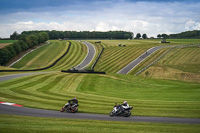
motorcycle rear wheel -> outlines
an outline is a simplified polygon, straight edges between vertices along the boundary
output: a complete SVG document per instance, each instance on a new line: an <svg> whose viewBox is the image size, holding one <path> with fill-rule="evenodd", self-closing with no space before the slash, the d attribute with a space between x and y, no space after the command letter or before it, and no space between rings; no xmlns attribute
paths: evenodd
<svg viewBox="0 0 200 133"><path fill-rule="evenodd" d="M78 111L78 107L75 107L71 109L72 114L73 113L76 113Z"/></svg>
<svg viewBox="0 0 200 133"><path fill-rule="evenodd" d="M124 117L129 117L131 115L131 111L127 111L127 113L124 113Z"/></svg>

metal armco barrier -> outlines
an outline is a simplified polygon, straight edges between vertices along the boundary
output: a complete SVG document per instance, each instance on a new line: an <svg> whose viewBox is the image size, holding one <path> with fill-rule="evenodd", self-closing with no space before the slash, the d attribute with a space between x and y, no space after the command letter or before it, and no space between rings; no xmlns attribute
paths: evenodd
<svg viewBox="0 0 200 133"><path fill-rule="evenodd" d="M61 72L72 73L81 73L94 74L107 74L105 72L101 72L90 70L85 71L71 70L61 70Z"/></svg>
<svg viewBox="0 0 200 133"><path fill-rule="evenodd" d="M93 64L91 69L93 70L97 62L102 54L104 50L103 46L102 49L96 60L94 64Z"/></svg>

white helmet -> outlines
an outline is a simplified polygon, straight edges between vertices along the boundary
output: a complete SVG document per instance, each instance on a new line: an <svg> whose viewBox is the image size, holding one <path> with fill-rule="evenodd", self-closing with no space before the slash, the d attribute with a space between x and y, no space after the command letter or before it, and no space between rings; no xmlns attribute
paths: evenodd
<svg viewBox="0 0 200 133"><path fill-rule="evenodd" d="M126 101L122 102L125 104L128 102Z"/></svg>

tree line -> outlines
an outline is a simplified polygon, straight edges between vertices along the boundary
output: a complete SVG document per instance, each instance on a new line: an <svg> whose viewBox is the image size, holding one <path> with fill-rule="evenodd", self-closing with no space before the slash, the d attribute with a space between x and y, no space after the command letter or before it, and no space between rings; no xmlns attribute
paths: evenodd
<svg viewBox="0 0 200 133"><path fill-rule="evenodd" d="M168 34L170 35L164 34L158 34L157 37L160 38L162 37L166 39L200 39L200 30L194 30L192 31L187 31L175 34Z"/></svg>
<svg viewBox="0 0 200 133"><path fill-rule="evenodd" d="M18 39L18 41L12 44L8 45L5 47L0 49L0 64L1 66L5 65L8 61L21 52L33 47L34 46L38 44L43 43L49 39L49 37L47 33L46 32L42 32L37 34L33 33L28 35L24 34L19 35L19 34L16 33L18 32L14 32L11 36L14 38L10 38L14 40Z"/></svg>
<svg viewBox="0 0 200 133"><path fill-rule="evenodd" d="M11 35L10 38L15 39L19 38L22 34L28 35L33 33L37 34L41 32L45 32L49 35L49 39L132 39L133 35L133 33L132 32L122 31L111 31L105 32L95 31L89 32L91 31L79 31L81 32L75 31L58 31L54 30L50 31L46 30L47 31L39 31L35 30L37 31L23 31L21 34L21 35Z"/></svg>

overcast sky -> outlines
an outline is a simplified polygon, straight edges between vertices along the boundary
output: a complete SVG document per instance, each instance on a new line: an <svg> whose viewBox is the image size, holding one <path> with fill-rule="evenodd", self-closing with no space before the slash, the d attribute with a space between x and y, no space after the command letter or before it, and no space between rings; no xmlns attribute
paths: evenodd
<svg viewBox="0 0 200 133"><path fill-rule="evenodd" d="M158 34L167 33L165 34L178 33L190 30L200 30L200 0L0 0L0 37L2 38L9 37L16 30L19 34L23 31L36 30L41 30L82 31L102 31L117 30L132 31L135 35L138 33L146 33L148 37L154 36L155 38Z"/></svg>

